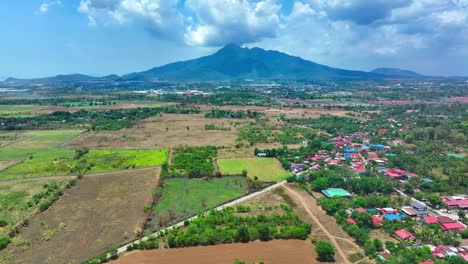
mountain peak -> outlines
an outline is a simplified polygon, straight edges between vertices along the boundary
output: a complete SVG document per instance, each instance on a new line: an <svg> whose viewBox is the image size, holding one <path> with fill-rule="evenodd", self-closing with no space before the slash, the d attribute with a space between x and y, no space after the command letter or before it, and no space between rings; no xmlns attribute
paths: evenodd
<svg viewBox="0 0 468 264"><path fill-rule="evenodd" d="M243 48L237 44L231 43L226 45L217 52L218 53L235 53L240 51L244 49Z"/></svg>

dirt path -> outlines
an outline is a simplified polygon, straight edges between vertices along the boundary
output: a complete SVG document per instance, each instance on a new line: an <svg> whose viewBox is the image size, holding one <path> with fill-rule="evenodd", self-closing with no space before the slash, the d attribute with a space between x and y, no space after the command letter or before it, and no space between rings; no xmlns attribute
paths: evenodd
<svg viewBox="0 0 468 264"><path fill-rule="evenodd" d="M300 202L301 206L305 209L309 216L313 219L315 223L325 234L329 239L335 248L337 252L341 257L346 264L352 264L347 258L346 254L338 243L337 241L337 237L331 234L327 229L312 212L309 207L309 204L311 201L306 201L302 195L298 193L299 192L295 190L286 185L282 185L294 198ZM342 238L338 238L344 240L345 240L352 243L353 242L348 240L350 239Z"/></svg>

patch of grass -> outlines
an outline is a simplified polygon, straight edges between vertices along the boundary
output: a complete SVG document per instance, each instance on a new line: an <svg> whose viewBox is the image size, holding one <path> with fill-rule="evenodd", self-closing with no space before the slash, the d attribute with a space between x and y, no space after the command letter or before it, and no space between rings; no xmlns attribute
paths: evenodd
<svg viewBox="0 0 468 264"><path fill-rule="evenodd" d="M165 183L165 187L161 198L154 207L153 210L156 216L157 225L164 225L174 220L179 219L202 212L228 201L244 195L248 193L248 185L244 177L224 177L222 178L215 178L211 180L178 178L167 179Z"/></svg>
<svg viewBox="0 0 468 264"><path fill-rule="evenodd" d="M48 228L44 230L43 230L40 235L41 235L41 239L45 241L50 241L48 240L52 239L55 234L57 230L52 228Z"/></svg>
<svg viewBox="0 0 468 264"><path fill-rule="evenodd" d="M137 168L155 166L159 166L167 162L168 154L168 149L153 149L151 150L91 150L82 158L92 165L90 170L87 172L94 172L92 173L124 169Z"/></svg>
<svg viewBox="0 0 468 264"><path fill-rule="evenodd" d="M54 180L40 179L42 180L35 180L19 182L8 182L0 183L0 221L4 221L7 225L0 229L0 236L8 234L8 233L14 225L25 220L29 213L35 209L35 205L29 206L31 200L33 200L33 196L44 190L44 185L53 182ZM55 180L60 186L65 184L66 180L59 181Z"/></svg>
<svg viewBox="0 0 468 264"><path fill-rule="evenodd" d="M0 160L6 160L10 159L14 160L23 159L24 161L7 169L0 172L0 179L15 179L28 178L40 176L59 175L69 174L76 162L73 158L74 156L74 151L66 149L38 149L34 150L24 149L0 149Z"/></svg>
<svg viewBox="0 0 468 264"><path fill-rule="evenodd" d="M277 188L273 190L273 193L279 195L290 207L295 208L297 205L292 199L290 196L285 193L283 188Z"/></svg>
<svg viewBox="0 0 468 264"><path fill-rule="evenodd" d="M226 174L241 174L245 171L247 171L247 175L252 178L257 177L261 181L268 181L268 182L285 180L285 179L292 175L283 169L277 159L271 158L241 158L239 159L218 159L218 165L221 173Z"/></svg>
<svg viewBox="0 0 468 264"><path fill-rule="evenodd" d="M30 112L43 108L45 106L39 105L0 105L0 115L5 116L16 117L20 115L26 115Z"/></svg>
<svg viewBox="0 0 468 264"><path fill-rule="evenodd" d="M82 132L79 130L45 130L37 131L29 131L25 133L31 137L29 137L10 145L6 148L25 149L32 149L30 148L36 149L51 148L55 147L63 142L76 136Z"/></svg>
<svg viewBox="0 0 468 264"><path fill-rule="evenodd" d="M17 160L24 160L24 161L7 169L0 172L0 179L15 179L54 175L64 175L76 173L79 171L83 172L92 173L125 169L137 168L163 165L167 160L168 150L164 149L144 150L91 150L85 155L78 160L75 158L76 154L76 150L52 148L53 149L0 149L0 160L6 160L10 159Z"/></svg>
<svg viewBox="0 0 468 264"><path fill-rule="evenodd" d="M347 256L348 260L354 263L361 260L365 258L366 257L362 254L364 253L359 252L355 252L355 253L350 254Z"/></svg>

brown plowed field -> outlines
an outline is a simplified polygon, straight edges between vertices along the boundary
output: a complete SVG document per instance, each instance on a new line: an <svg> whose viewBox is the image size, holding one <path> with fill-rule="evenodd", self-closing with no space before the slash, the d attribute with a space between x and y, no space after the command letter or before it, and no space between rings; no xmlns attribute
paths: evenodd
<svg viewBox="0 0 468 264"><path fill-rule="evenodd" d="M7 248L0 252L0 263L81 263L109 249L109 247L131 241L137 237L146 219L143 206L151 204L151 190L157 183L159 175L159 167L145 170L119 172L97 175L89 175L78 181L77 185L66 191L62 197L47 210L31 218L29 226L22 229L16 238L16 243L10 244Z"/></svg>
<svg viewBox="0 0 468 264"><path fill-rule="evenodd" d="M303 264L320 263L315 260L316 256L311 242L307 240L276 240L268 242L254 242L243 244L229 244L212 246L157 250L143 251L136 251L127 254L115 261L111 264L149 264L153 263L162 264L183 264L187 263L200 264L232 264L237 259L250 263L258 263L262 261L266 264L284 264L288 263L299 264Z"/></svg>

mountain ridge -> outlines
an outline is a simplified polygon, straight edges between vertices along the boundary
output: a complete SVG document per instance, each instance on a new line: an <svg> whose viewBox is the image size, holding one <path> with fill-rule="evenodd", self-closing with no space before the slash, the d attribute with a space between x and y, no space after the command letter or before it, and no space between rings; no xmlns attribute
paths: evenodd
<svg viewBox="0 0 468 264"><path fill-rule="evenodd" d="M149 69L145 71L135 72L119 76L114 74L101 77L97 77L81 74L72 74L32 79L7 78L2 84L37 84L109 81L217 81L227 80L260 79L303 80L359 80L392 78L396 77L405 78L422 78L427 76L411 71L393 68L378 68L370 72L340 69L321 64L274 50L266 50L258 47L248 48L233 44L229 44L210 55L184 61L175 62Z"/></svg>

